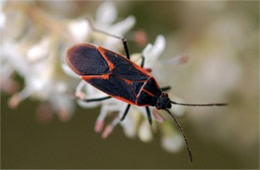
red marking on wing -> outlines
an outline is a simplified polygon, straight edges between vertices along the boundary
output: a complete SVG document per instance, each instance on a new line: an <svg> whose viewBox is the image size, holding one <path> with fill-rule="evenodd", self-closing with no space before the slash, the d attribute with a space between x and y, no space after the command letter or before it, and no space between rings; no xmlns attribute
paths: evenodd
<svg viewBox="0 0 260 170"><path fill-rule="evenodd" d="M146 70L133 62L124 56L120 54L116 53L117 56L119 56L123 58L128 61L129 61L129 65L130 64L136 69L147 75L148 77L152 77L152 75ZM114 53L116 52L111 51L99 46L98 49L102 56L104 57L108 64L110 69L110 71L112 71L114 67L114 64L109 60L105 54L105 51L109 51L113 53Z"/></svg>
<svg viewBox="0 0 260 170"><path fill-rule="evenodd" d="M80 78L87 81L94 78L108 79L110 74L104 74L102 75L93 75L83 76Z"/></svg>
<svg viewBox="0 0 260 170"><path fill-rule="evenodd" d="M150 76L142 86L140 89L139 94L138 92L136 102L138 100L139 96L140 96L142 91L143 91L150 95L151 96L155 96L155 95L148 91L144 89L144 88L148 81L152 76L151 77ZM157 82L156 84L158 85Z"/></svg>
<svg viewBox="0 0 260 170"><path fill-rule="evenodd" d="M146 71L150 73L152 72L152 68L145 68Z"/></svg>
<svg viewBox="0 0 260 170"><path fill-rule="evenodd" d="M132 82L131 80L123 79L129 86Z"/></svg>
<svg viewBox="0 0 260 170"><path fill-rule="evenodd" d="M143 91L149 95L151 96L155 96L155 95L143 88L142 91Z"/></svg>
<svg viewBox="0 0 260 170"><path fill-rule="evenodd" d="M99 46L98 49L99 51L106 61L108 65L110 71L112 71L114 68L114 64L109 60L105 54L105 50L107 50Z"/></svg>
<svg viewBox="0 0 260 170"><path fill-rule="evenodd" d="M131 63L135 68L148 76L148 77L152 77L152 75L145 69L136 64L130 60L128 60L126 57L126 59L131 62Z"/></svg>

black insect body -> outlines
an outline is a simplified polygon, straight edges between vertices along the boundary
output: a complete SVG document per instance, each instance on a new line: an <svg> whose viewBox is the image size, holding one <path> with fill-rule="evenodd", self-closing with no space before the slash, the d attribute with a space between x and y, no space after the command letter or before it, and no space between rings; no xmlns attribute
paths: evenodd
<svg viewBox="0 0 260 170"><path fill-rule="evenodd" d="M124 120L129 110L131 105L142 106L146 107L147 116L150 124L152 124L152 119L149 106L153 106L157 108L165 110L174 120L181 132L185 140L190 159L192 162L192 154L185 135L181 126L173 115L169 110L173 104L177 105L196 106L222 106L226 105L225 103L203 104L192 104L178 103L169 99L168 94L163 92L170 89L170 87L166 87L160 88L160 87L155 79L144 67L144 57L142 57L142 62L140 66L134 63L130 59L126 39L98 30L92 26L93 30L118 39L122 40L125 49L126 57L104 48L95 46L90 44L78 44L68 49L67 53L66 60L71 69L77 74L81 76L81 78L93 86L107 94L107 97L91 99L85 99L84 102L90 102L106 100L112 97L122 101L128 103L121 120Z"/></svg>

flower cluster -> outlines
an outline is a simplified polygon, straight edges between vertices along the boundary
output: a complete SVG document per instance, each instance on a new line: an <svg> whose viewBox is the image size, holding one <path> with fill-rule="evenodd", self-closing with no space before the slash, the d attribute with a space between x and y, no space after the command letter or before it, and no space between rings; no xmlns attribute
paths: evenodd
<svg viewBox="0 0 260 170"><path fill-rule="evenodd" d="M76 89L76 96L80 98L97 98L107 96L105 94L80 79L80 77L73 73L70 69L64 62L64 58L67 48L74 44L82 42L90 43L101 46L122 53L123 51L123 46L121 41L105 34L95 31L87 18L67 20L53 18L45 12L35 6L31 9L32 3L22 4L11 2L8 4L0 3L0 28L4 35L0 45L1 51L1 68L0 73L1 77L0 86L2 90L14 93L9 100L9 106L15 108L19 103L27 98L32 97L40 101L40 105L37 110L38 120L45 121L50 119L55 112L62 122L69 120L75 109L73 89ZM164 113L153 108L151 108L154 121L153 127L149 125L144 108L140 107L131 107L128 115L122 123L119 119L123 114L127 104L114 98L105 101L93 103L87 103L80 100L77 103L84 108L90 108L100 106L101 110L96 122L95 129L96 132L102 132L102 137L107 138L112 132L115 127L119 125L123 128L126 135L131 138L137 136L144 142L152 141L154 133L160 132L162 146L166 151L175 152L182 148L183 144L183 139L170 118ZM117 18L117 11L115 5L111 2L103 2L97 10L95 20L91 22L97 28L101 28L108 33L123 37L128 32L132 29L135 23L135 19L132 15L119 22L115 22ZM141 56L145 57L144 67L148 68L153 68L152 74L159 78L160 62L159 58L165 48L166 44L164 36L159 35L153 44L148 44L141 53L131 54L131 60L138 64L141 64ZM14 92L18 84L12 76L18 74L24 81L24 88L19 92ZM183 116L185 109L181 106L172 106L172 112L179 116ZM180 56L168 61L172 64L184 63L187 58L183 56ZM105 125L105 120L109 118L113 120ZM117 112L116 117L111 113ZM181 100L175 97L175 101ZM22 28L17 31L17 27Z"/></svg>

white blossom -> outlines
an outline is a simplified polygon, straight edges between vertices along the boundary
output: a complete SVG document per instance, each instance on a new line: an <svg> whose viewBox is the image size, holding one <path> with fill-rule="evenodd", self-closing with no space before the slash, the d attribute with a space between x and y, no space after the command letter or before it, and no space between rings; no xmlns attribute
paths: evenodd
<svg viewBox="0 0 260 170"><path fill-rule="evenodd" d="M28 24L31 18L20 10L9 7L9 9L5 14L8 18L2 27L2 31L0 47L1 51L0 56L1 65L0 73L1 79L0 84L2 90L10 91L10 87L14 86L16 82L12 79L14 74L18 74L24 81L24 86L22 90L16 93L11 96L8 103L11 108L17 107L21 102L30 97L45 103L51 106L50 114L57 113L59 118L64 121L67 121L71 116L74 110L74 103L73 99L69 94L73 92L69 92L72 87L72 83L70 83L69 78L66 74L64 74L60 66L62 59L59 55L59 51L54 48L58 48L58 42L55 36L51 34L42 36L40 36L37 40L33 38L37 32L37 28L32 24L28 30ZM26 28L27 32L20 31ZM12 29L18 27L21 29ZM35 109L38 110L45 110L43 109Z"/></svg>
<svg viewBox="0 0 260 170"><path fill-rule="evenodd" d="M102 46L109 49L118 51L123 48L121 40L116 39L113 37L102 34L93 30L90 24L93 24L94 27L100 30L107 32L111 34L115 34L118 36L122 36L126 33L134 26L135 22L135 18L132 16L130 16L123 20L119 22L115 23L116 18L118 17L117 14L117 10L114 3L112 2L104 2L98 8L96 13L96 17L94 21L90 19L85 18L71 21L68 25L68 29L74 39L75 42L90 42L97 45Z"/></svg>
<svg viewBox="0 0 260 170"><path fill-rule="evenodd" d="M0 31L4 26L6 21L6 17L3 11L4 5L5 7L6 0L2 0L1 2L0 0Z"/></svg>
<svg viewBox="0 0 260 170"><path fill-rule="evenodd" d="M20 76L24 78L25 82L25 86L23 90L15 94L10 98L9 103L9 107L15 107L22 101L31 96L37 98L41 100L48 100L52 107L54 112L57 112L63 115L58 117L65 121L70 117L74 110L74 106L72 98L66 94L70 88L68 83L70 83L65 80L67 75L59 75L58 68L57 69L55 63L60 63L59 58L54 54L49 53L51 40L50 38L43 38L39 43L34 45L26 51L28 52L22 53L20 48L14 43L4 43L2 47L3 51L2 55L8 61L9 66L13 68L13 71L16 71ZM4 65L7 67L8 65Z"/></svg>

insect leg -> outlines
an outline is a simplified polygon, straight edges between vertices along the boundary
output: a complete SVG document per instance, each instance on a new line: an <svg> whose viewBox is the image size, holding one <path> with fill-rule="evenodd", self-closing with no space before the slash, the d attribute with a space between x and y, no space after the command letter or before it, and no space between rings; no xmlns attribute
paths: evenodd
<svg viewBox="0 0 260 170"><path fill-rule="evenodd" d="M145 107L146 109L146 111L148 119L150 125L152 125L152 119L149 107Z"/></svg>
<svg viewBox="0 0 260 170"><path fill-rule="evenodd" d="M88 17L87 19L92 30L93 30L100 33L116 38L121 40L123 44L126 55L126 56L130 61L129 49L128 51L127 41L126 39L113 34L108 33L104 31L100 30L96 28L95 27L91 21L90 17L89 19Z"/></svg>
<svg viewBox="0 0 260 170"><path fill-rule="evenodd" d="M162 87L161 90L162 91L167 91L171 89L171 86L164 86L166 87Z"/></svg>
<svg viewBox="0 0 260 170"><path fill-rule="evenodd" d="M94 102L106 100L111 98L111 96L108 96L99 98L87 99L79 99L85 102Z"/></svg>
<svg viewBox="0 0 260 170"><path fill-rule="evenodd" d="M123 115L120 120L121 121L123 121L125 118L129 110L131 105L129 104L128 104L125 110Z"/></svg>
<svg viewBox="0 0 260 170"><path fill-rule="evenodd" d="M143 55L142 56L142 61L140 66L143 68L144 66L145 59Z"/></svg>

